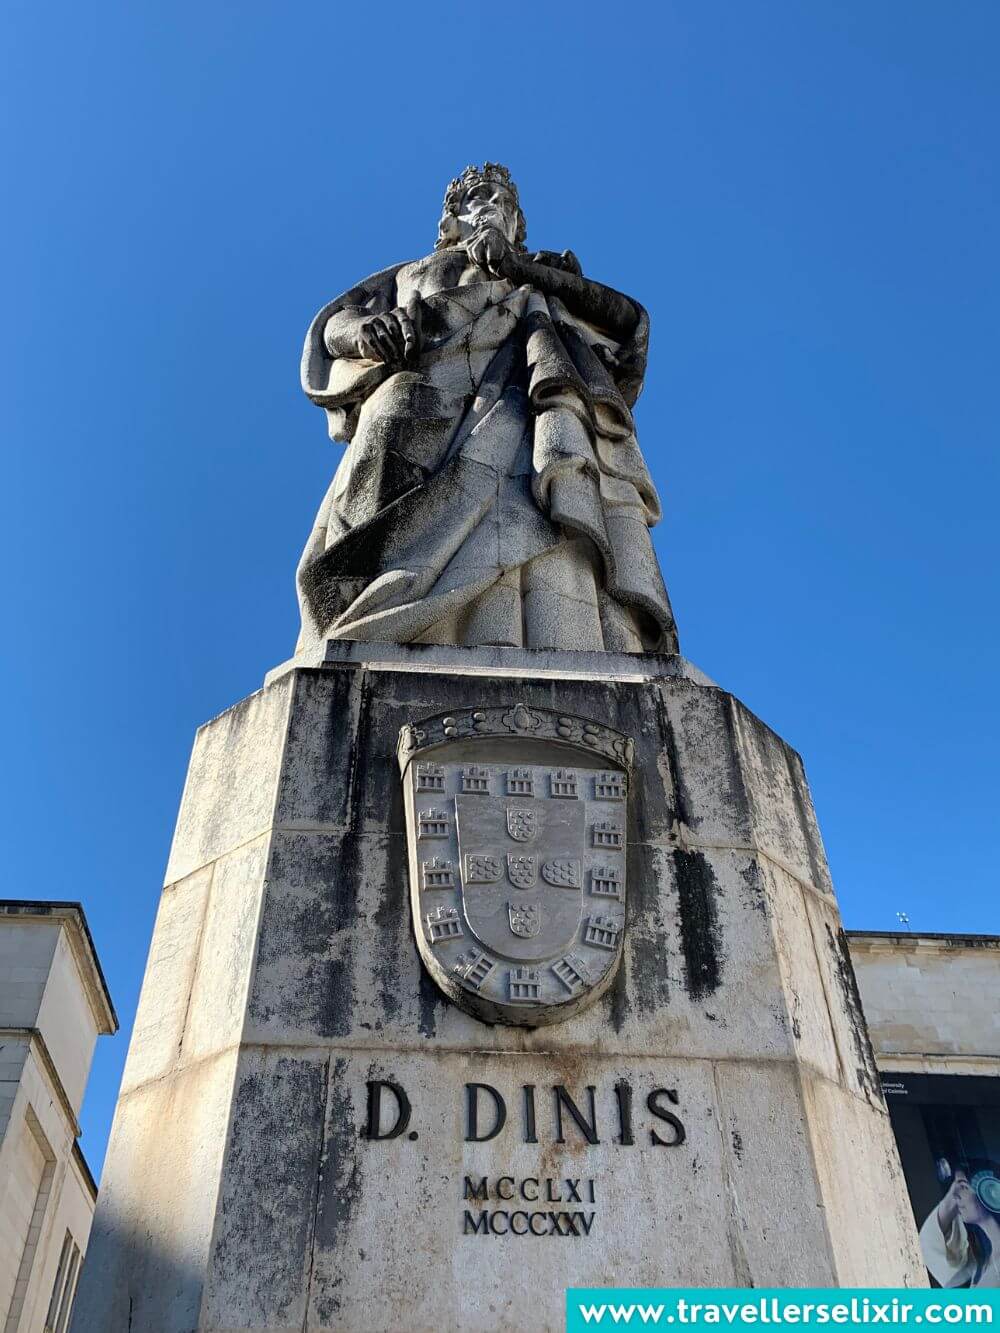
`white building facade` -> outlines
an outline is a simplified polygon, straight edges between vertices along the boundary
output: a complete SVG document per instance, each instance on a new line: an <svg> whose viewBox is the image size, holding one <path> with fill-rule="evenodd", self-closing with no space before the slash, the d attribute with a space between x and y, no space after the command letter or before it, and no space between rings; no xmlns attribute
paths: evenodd
<svg viewBox="0 0 1000 1333"><path fill-rule="evenodd" d="M0 900L0 1333L65 1333L90 1229L98 1191L78 1144L80 1111L97 1037L114 1033L119 1025L81 907L76 903Z"/></svg>

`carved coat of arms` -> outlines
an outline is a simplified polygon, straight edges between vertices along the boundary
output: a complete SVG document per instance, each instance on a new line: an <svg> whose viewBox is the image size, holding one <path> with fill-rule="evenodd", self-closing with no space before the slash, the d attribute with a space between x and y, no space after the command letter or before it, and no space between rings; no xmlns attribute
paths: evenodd
<svg viewBox="0 0 1000 1333"><path fill-rule="evenodd" d="M523 804L515 806L507 805L507 829L510 837L519 842L526 842L531 840L537 835L538 829L537 811Z"/></svg>
<svg viewBox="0 0 1000 1333"><path fill-rule="evenodd" d="M561 1020L596 999L610 984L620 959L625 922L626 812L633 743L603 724L517 703L493 709L472 709L417 721L402 728L398 751L404 786L410 859L411 901L415 934L422 959L438 986L459 1005L485 1020L532 1026Z"/></svg>

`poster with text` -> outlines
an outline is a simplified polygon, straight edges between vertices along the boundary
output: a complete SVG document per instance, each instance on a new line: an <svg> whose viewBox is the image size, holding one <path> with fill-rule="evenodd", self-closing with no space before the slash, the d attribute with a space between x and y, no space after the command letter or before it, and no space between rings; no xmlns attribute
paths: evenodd
<svg viewBox="0 0 1000 1333"><path fill-rule="evenodd" d="M921 1249L933 1285L948 1288L1000 1288L1000 1079L972 1075L884 1074L884 1091L919 1232Z"/></svg>

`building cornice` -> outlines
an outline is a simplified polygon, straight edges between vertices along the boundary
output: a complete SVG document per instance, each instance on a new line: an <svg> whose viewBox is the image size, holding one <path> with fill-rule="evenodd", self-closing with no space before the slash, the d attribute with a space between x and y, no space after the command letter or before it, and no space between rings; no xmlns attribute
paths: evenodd
<svg viewBox="0 0 1000 1333"><path fill-rule="evenodd" d="M993 1053L975 1054L935 1053L894 1053L876 1052L876 1062L881 1075L888 1078L895 1074L915 1073L940 1075L973 1076L996 1078L1000 1075L1000 1054Z"/></svg>
<svg viewBox="0 0 1000 1333"><path fill-rule="evenodd" d="M54 900L24 900L0 899L0 917L15 918L26 920L59 920L64 927L70 947L82 979L98 1030L102 1035L113 1035L119 1028L118 1019L82 906L79 902Z"/></svg>
<svg viewBox="0 0 1000 1333"><path fill-rule="evenodd" d="M952 953L963 951L992 951L1000 953L1000 935L925 932L848 930L846 934L852 951L863 952L890 952L894 951Z"/></svg>
<svg viewBox="0 0 1000 1333"><path fill-rule="evenodd" d="M74 1139L80 1136L81 1130L75 1111L63 1084L42 1033L37 1027L0 1027L0 1040L7 1037L27 1038L31 1049L37 1056L51 1083L57 1099L65 1114L72 1129Z"/></svg>
<svg viewBox="0 0 1000 1333"><path fill-rule="evenodd" d="M75 1138L72 1145L72 1155L74 1162L87 1189L96 1204L98 1194L98 1187L84 1155L78 1142Z"/></svg>

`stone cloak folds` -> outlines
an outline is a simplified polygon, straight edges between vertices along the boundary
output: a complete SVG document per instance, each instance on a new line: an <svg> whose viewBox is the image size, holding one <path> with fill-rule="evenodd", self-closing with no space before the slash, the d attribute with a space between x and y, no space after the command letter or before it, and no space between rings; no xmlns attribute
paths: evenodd
<svg viewBox="0 0 1000 1333"><path fill-rule="evenodd" d="M320 639L676 653L675 624L648 530L660 517L659 500L635 438L631 407L642 385L649 319L637 305L637 329L625 345L571 314L559 299L504 280L463 281L449 258L438 254L376 274L320 310L308 331L302 362L302 388L328 415L331 438L351 442L320 509L297 572L303 625L299 648ZM419 313L421 354L405 369L329 353L325 330L339 314L376 315L404 303Z"/></svg>

